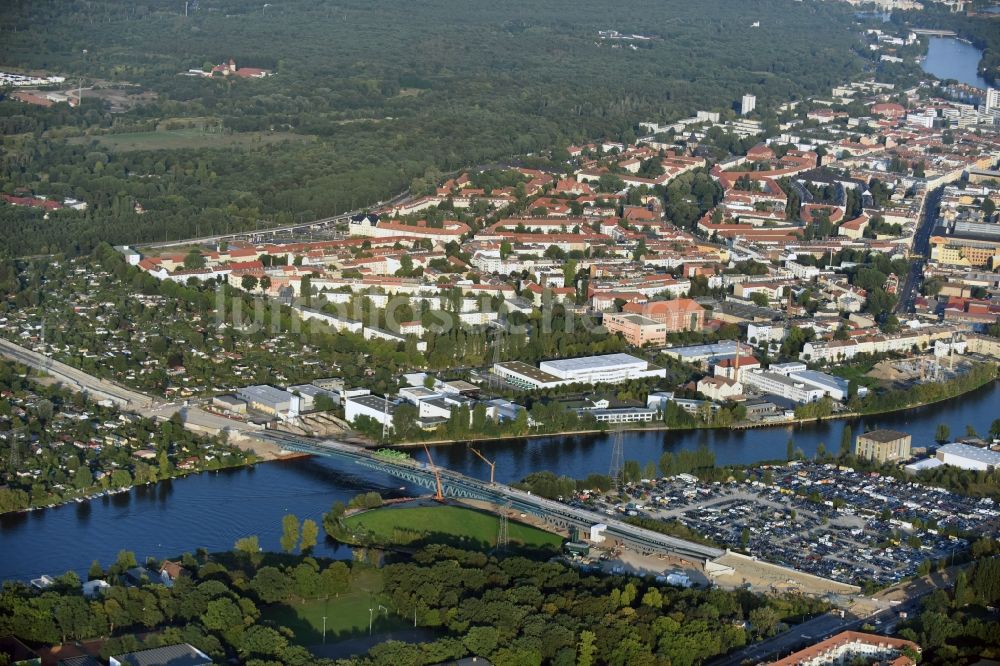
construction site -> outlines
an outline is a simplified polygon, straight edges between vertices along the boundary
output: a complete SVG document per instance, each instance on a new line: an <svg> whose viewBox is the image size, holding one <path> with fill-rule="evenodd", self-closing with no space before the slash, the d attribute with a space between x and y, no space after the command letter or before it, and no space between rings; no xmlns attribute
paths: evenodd
<svg viewBox="0 0 1000 666"><path fill-rule="evenodd" d="M915 385L930 382L945 382L959 377L967 372L972 366L972 361L955 354L942 357L931 355L920 356L899 360L883 360L874 366L867 376L877 380L888 388L899 390L908 389Z"/></svg>

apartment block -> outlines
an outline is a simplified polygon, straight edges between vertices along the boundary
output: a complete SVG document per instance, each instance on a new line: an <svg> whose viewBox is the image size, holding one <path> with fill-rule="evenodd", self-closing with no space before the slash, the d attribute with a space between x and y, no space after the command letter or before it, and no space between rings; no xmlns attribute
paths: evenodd
<svg viewBox="0 0 1000 666"><path fill-rule="evenodd" d="M603 324L611 334L620 333L626 341L635 346L642 346L646 344L657 345L662 345L666 343L667 325L661 322L639 314L617 313L609 313L604 316Z"/></svg>

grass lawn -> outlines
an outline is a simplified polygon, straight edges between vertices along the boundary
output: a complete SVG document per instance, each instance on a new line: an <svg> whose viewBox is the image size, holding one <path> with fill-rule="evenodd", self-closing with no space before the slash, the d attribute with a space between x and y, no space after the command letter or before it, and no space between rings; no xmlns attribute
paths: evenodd
<svg viewBox="0 0 1000 666"><path fill-rule="evenodd" d="M312 141L316 137L286 132L251 132L231 133L207 132L199 128L186 128L173 130L161 130L150 132L140 132L69 138L69 143L88 143L95 138L101 146L116 152L124 152L146 150L207 148L222 148L258 146L288 141L301 142Z"/></svg>
<svg viewBox="0 0 1000 666"><path fill-rule="evenodd" d="M372 596L363 591L347 593L327 600L321 599L270 605L261 609L262 619L269 620L280 626L287 627L295 633L296 641L304 645L322 644L323 617L326 616L326 640L328 644L336 641L367 634L369 625L369 608L374 608L378 614L373 623L373 632L388 631L409 626L402 618L378 608L378 603L372 600Z"/></svg>
<svg viewBox="0 0 1000 666"><path fill-rule="evenodd" d="M387 543L397 542L398 530L404 530L409 542L469 540L469 544L487 548L495 546L499 529L499 517L493 514L469 508L454 506L432 506L428 507L388 507L360 513L346 518L344 522L348 529L362 529L374 534L377 541ZM564 540L561 536L510 520L508 529L510 543L535 548L550 546L558 549Z"/></svg>
<svg viewBox="0 0 1000 666"><path fill-rule="evenodd" d="M305 645L322 644L323 617L326 616L326 643L367 634L369 625L369 609L374 608L379 616L373 620L373 631L389 631L407 626L405 621L389 612L379 610L377 601L373 601L382 589L382 576L379 570L353 570L351 576L351 586L349 592L327 599L308 599L261 607L262 618L293 630L298 641Z"/></svg>
<svg viewBox="0 0 1000 666"><path fill-rule="evenodd" d="M881 382L877 379L867 375L873 368L875 364L869 363L863 364L845 364L839 365L831 369L830 373L834 375L850 381L854 381L861 386L875 387Z"/></svg>

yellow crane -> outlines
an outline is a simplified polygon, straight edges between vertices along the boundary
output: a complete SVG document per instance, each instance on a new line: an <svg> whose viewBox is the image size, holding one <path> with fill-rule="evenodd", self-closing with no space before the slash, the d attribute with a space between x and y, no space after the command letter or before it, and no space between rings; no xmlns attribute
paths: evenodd
<svg viewBox="0 0 1000 666"><path fill-rule="evenodd" d="M494 477L496 461L491 461L487 458L475 448L470 446L470 450L486 463L490 469L490 484L493 485L494 483Z"/></svg>
<svg viewBox="0 0 1000 666"><path fill-rule="evenodd" d="M441 478L437 468L434 463L426 443L423 446L429 462L430 467L436 479L436 491L435 500L439 502L444 502L443 489Z"/></svg>

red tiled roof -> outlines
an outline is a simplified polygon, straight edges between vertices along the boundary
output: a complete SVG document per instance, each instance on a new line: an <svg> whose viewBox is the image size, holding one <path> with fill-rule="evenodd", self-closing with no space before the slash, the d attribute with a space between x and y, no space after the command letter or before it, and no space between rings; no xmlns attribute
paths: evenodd
<svg viewBox="0 0 1000 666"><path fill-rule="evenodd" d="M647 302L643 304L626 304L623 309L624 312L641 314L645 316L660 314L673 314L691 312L699 312L705 310L697 302L691 299L682 298L673 300Z"/></svg>
<svg viewBox="0 0 1000 666"><path fill-rule="evenodd" d="M37 197L19 197L8 195L3 195L3 199L12 205L40 208L48 210L54 210L62 208L62 204L54 200L44 199Z"/></svg>

